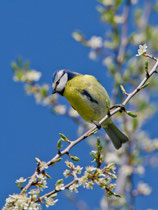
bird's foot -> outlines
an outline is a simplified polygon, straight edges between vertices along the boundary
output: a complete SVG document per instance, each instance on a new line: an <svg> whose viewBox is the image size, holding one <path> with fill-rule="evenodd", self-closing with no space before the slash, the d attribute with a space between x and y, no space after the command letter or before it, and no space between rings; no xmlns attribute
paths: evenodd
<svg viewBox="0 0 158 210"><path fill-rule="evenodd" d="M97 129L101 129L101 124L97 121L91 121L96 125Z"/></svg>
<svg viewBox="0 0 158 210"><path fill-rule="evenodd" d="M126 111L125 106L121 104L117 104L111 107L110 108L111 111L112 109L120 107L121 108L120 112L125 111Z"/></svg>

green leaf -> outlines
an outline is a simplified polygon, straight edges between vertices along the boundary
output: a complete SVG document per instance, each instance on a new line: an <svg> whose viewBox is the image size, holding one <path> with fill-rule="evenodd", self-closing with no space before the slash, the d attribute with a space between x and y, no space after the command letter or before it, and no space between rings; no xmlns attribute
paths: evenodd
<svg viewBox="0 0 158 210"><path fill-rule="evenodd" d="M88 153L94 158L96 158L96 155L92 152Z"/></svg>
<svg viewBox="0 0 158 210"><path fill-rule="evenodd" d="M149 62L147 62L149 61L145 62L145 66L146 74L148 74Z"/></svg>
<svg viewBox="0 0 158 210"><path fill-rule="evenodd" d="M127 92L126 92L124 87L122 86L124 85L120 85L120 87L124 95L128 95Z"/></svg>
<svg viewBox="0 0 158 210"><path fill-rule="evenodd" d="M137 113L136 115L135 113L130 111L126 111L126 113L130 116L134 118L137 117Z"/></svg>
<svg viewBox="0 0 158 210"><path fill-rule="evenodd" d="M52 177L46 173L45 172L45 176L49 179L52 179Z"/></svg>
<svg viewBox="0 0 158 210"><path fill-rule="evenodd" d="M116 180L117 178L118 177L114 174L111 174L111 177Z"/></svg>
<svg viewBox="0 0 158 210"><path fill-rule="evenodd" d="M109 163L106 168L107 171L114 171L115 169L115 164L113 163Z"/></svg>
<svg viewBox="0 0 158 210"><path fill-rule="evenodd" d="M122 82L122 78L120 74L121 73L116 72L114 76L115 77L116 85L118 85L119 86Z"/></svg>
<svg viewBox="0 0 158 210"><path fill-rule="evenodd" d="M62 184L63 183L63 179L58 179L60 180L57 180L56 184Z"/></svg>
<svg viewBox="0 0 158 210"><path fill-rule="evenodd" d="M63 158L59 158L55 161L57 162L60 162Z"/></svg>
<svg viewBox="0 0 158 210"><path fill-rule="evenodd" d="M35 161L38 163L40 163L41 162L39 158L35 157Z"/></svg>
<svg viewBox="0 0 158 210"><path fill-rule="evenodd" d="M121 198L121 195L117 194L118 193L113 193L114 196L117 197Z"/></svg>
<svg viewBox="0 0 158 210"><path fill-rule="evenodd" d="M103 147L102 148L101 142L99 138L100 137L97 137L97 141L96 146L99 152L101 152Z"/></svg>
<svg viewBox="0 0 158 210"><path fill-rule="evenodd" d="M142 89L146 88L149 84L149 82L148 82L142 86L141 87L140 89Z"/></svg>
<svg viewBox="0 0 158 210"><path fill-rule="evenodd" d="M26 70L29 66L29 62L27 61L25 61L23 68Z"/></svg>
<svg viewBox="0 0 158 210"><path fill-rule="evenodd" d="M16 63L14 61L13 63L12 61L11 66L14 71L18 71L18 68Z"/></svg>
<svg viewBox="0 0 158 210"><path fill-rule="evenodd" d="M22 188L19 183L16 182L15 184L21 189L22 189Z"/></svg>
<svg viewBox="0 0 158 210"><path fill-rule="evenodd" d="M92 131L92 132L88 134L88 137L97 133L97 130L96 130Z"/></svg>
<svg viewBox="0 0 158 210"><path fill-rule="evenodd" d="M93 162L97 161L96 160L96 158L94 158L90 161Z"/></svg>
<svg viewBox="0 0 158 210"><path fill-rule="evenodd" d="M76 156L69 156L71 160L76 161L80 161L80 159Z"/></svg>
<svg viewBox="0 0 158 210"><path fill-rule="evenodd" d="M57 146L58 152L61 147L62 149L62 145L63 146L61 142L61 138L60 138L57 143Z"/></svg>
<svg viewBox="0 0 158 210"><path fill-rule="evenodd" d="M61 133L59 133L61 140L68 142L69 142L68 138L63 134Z"/></svg>
<svg viewBox="0 0 158 210"><path fill-rule="evenodd" d="M46 97L47 95L48 90L44 87L42 87L39 89L40 91L41 96Z"/></svg>
<svg viewBox="0 0 158 210"><path fill-rule="evenodd" d="M20 69L22 66L22 61L21 57L18 57L17 60L17 65Z"/></svg>
<svg viewBox="0 0 158 210"><path fill-rule="evenodd" d="M54 198L57 196L57 193L55 193L49 197Z"/></svg>

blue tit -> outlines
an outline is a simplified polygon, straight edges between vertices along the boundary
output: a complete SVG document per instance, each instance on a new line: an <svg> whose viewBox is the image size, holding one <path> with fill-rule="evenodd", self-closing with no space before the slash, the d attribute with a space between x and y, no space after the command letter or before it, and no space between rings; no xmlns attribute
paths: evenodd
<svg viewBox="0 0 158 210"><path fill-rule="evenodd" d="M99 122L107 113L107 102L110 106L110 100L107 92L105 89L95 77L90 75L84 75L74 72L72 72L68 70L60 70L55 72L52 85L53 91L54 89L53 93L57 93L65 97L71 105L79 114L84 120L90 122L90 123ZM128 141L128 137L121 132L115 125L112 121L110 117L109 119L102 123L101 127L102 126L112 141L116 149L120 148L122 144Z"/></svg>

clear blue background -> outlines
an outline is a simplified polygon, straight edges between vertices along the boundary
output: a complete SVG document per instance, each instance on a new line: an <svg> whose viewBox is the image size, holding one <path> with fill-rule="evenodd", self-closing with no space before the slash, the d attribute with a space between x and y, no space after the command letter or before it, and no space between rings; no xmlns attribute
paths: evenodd
<svg viewBox="0 0 158 210"><path fill-rule="evenodd" d="M77 137L76 131L77 127L71 120L63 116L53 116L47 108L36 105L33 98L26 96L22 84L16 83L12 80L13 73L10 66L11 61L15 60L19 56L30 61L31 67L42 72L42 77L41 84L45 82L51 84L52 74L56 69L67 68L77 72L95 74L111 95L112 82L107 81L107 75L105 69L100 62L93 62L88 59L88 50L73 40L71 36L72 32L76 29L80 29L88 38L92 35L104 35L106 28L104 24L99 21L99 15L96 10L97 1L93 0L83 0L77 1L71 0L67 1L63 0L48 0L44 1L40 0L0 0L0 65L1 69L0 86L1 93L0 114L1 118L0 147L0 164L1 168L0 179L0 208L4 205L5 199L8 195L19 191L14 182L21 176L28 177L33 173L36 166L34 158L37 157L44 161L47 161L56 154L56 144L59 132L63 133L68 136L73 140ZM135 209L158 208L158 199L157 201L158 189L157 177L158 169L154 168L147 171L144 180L149 182L153 188L152 194L148 197L140 197L135 200ZM96 187L93 191L80 188L80 192L75 196L86 201L92 210L99 206L99 202L103 192ZM82 142L77 147L72 150L72 154L78 155L81 160L81 165L85 166L90 159L89 155L90 149L86 143ZM73 210L76 208L60 192L58 196L60 200L53 209L66 209ZM56 182L55 177L62 178L62 169L63 163L58 163L57 166L49 171L50 175L54 175L53 181ZM152 137L157 137L157 127L158 121L156 116L152 122L149 132ZM67 100L62 99L64 103ZM52 190L54 185L52 183Z"/></svg>

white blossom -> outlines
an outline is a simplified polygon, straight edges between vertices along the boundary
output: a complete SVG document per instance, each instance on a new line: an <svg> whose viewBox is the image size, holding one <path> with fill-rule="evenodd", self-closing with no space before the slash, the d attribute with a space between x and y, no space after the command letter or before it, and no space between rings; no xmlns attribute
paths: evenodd
<svg viewBox="0 0 158 210"><path fill-rule="evenodd" d="M107 56L109 57L104 58L103 63L103 65L108 66L112 65L113 61L112 57L111 56Z"/></svg>
<svg viewBox="0 0 158 210"><path fill-rule="evenodd" d="M81 125L78 126L78 131L77 132L79 136L83 134L84 132L84 127Z"/></svg>
<svg viewBox="0 0 158 210"><path fill-rule="evenodd" d="M35 70L30 70L26 72L25 73L22 77L22 81L29 81L27 82L39 81L39 79L40 79L42 75L41 72L39 72Z"/></svg>
<svg viewBox="0 0 158 210"><path fill-rule="evenodd" d="M83 36L78 32L74 32L73 31L72 36L75 40L79 42L83 40Z"/></svg>
<svg viewBox="0 0 158 210"><path fill-rule="evenodd" d="M22 183L26 182L27 179L25 179L22 177L21 177L17 180L16 181L17 183L24 184Z"/></svg>
<svg viewBox="0 0 158 210"><path fill-rule="evenodd" d="M144 33L142 32L138 32L140 33L136 33L132 36L132 40L135 45L139 45L137 44L144 42L146 39L146 37Z"/></svg>
<svg viewBox="0 0 158 210"><path fill-rule="evenodd" d="M144 167L140 165L140 167L139 165L136 169L135 167L135 173L140 174L140 175L144 174L145 170L145 168Z"/></svg>
<svg viewBox="0 0 158 210"><path fill-rule="evenodd" d="M41 205L33 202L32 201L29 205L29 207L24 210L42 210Z"/></svg>
<svg viewBox="0 0 158 210"><path fill-rule="evenodd" d="M86 188L89 189L93 189L94 182L92 181L86 183Z"/></svg>
<svg viewBox="0 0 158 210"><path fill-rule="evenodd" d="M37 93L36 92L34 96L37 103L38 104L42 101L40 100L44 97L38 92Z"/></svg>
<svg viewBox="0 0 158 210"><path fill-rule="evenodd" d="M38 182L38 187L42 190L46 188L48 188L46 179L48 179L42 174L38 175L37 174Z"/></svg>
<svg viewBox="0 0 158 210"><path fill-rule="evenodd" d="M80 167L79 165L74 168L74 172L78 174L81 174L81 172L83 168L84 167Z"/></svg>
<svg viewBox="0 0 158 210"><path fill-rule="evenodd" d="M139 45L138 54L136 54L136 56L140 56L144 54L145 52L146 54L147 49L147 45L145 44L143 45Z"/></svg>
<svg viewBox="0 0 158 210"><path fill-rule="evenodd" d="M52 110L56 113L59 114L65 114L66 112L66 107L63 105L59 105L55 106L56 107Z"/></svg>
<svg viewBox="0 0 158 210"><path fill-rule="evenodd" d="M54 104L57 99L57 95L53 94L55 95L50 95L46 97L43 99L43 103L42 104L46 106L52 104Z"/></svg>
<svg viewBox="0 0 158 210"><path fill-rule="evenodd" d="M98 152L95 150L90 151L95 154Z"/></svg>
<svg viewBox="0 0 158 210"><path fill-rule="evenodd" d="M35 203L30 199L32 198L28 198L26 194L21 195L17 194L12 194L14 195L8 195L10 196L6 199L6 203L5 206L1 209L4 210L9 210L13 209L22 210L20 209L29 210L37 210L41 209L41 208L40 204Z"/></svg>
<svg viewBox="0 0 158 210"><path fill-rule="evenodd" d="M108 182L104 179L106 178L98 178L100 179L96 179L95 182L95 183L101 187L103 189L105 189L105 187L107 183Z"/></svg>
<svg viewBox="0 0 158 210"><path fill-rule="evenodd" d="M97 53L93 50L92 49L89 53L89 58L92 60L96 60L97 58Z"/></svg>
<svg viewBox="0 0 158 210"><path fill-rule="evenodd" d="M69 110L69 115L72 117L78 117L79 116L78 112L71 107Z"/></svg>
<svg viewBox="0 0 158 210"><path fill-rule="evenodd" d="M122 165L121 171L124 176L128 176L132 174L133 170L133 168L131 166L125 165L123 167Z"/></svg>
<svg viewBox="0 0 158 210"><path fill-rule="evenodd" d="M92 48L93 49L101 48L103 44L102 39L101 37L97 36L92 36L88 42L88 46Z"/></svg>
<svg viewBox="0 0 158 210"><path fill-rule="evenodd" d="M102 3L103 4L106 6L113 6L115 4L115 0L103 0Z"/></svg>
<svg viewBox="0 0 158 210"><path fill-rule="evenodd" d="M67 160L66 159L65 163L67 166L68 167L71 169L74 169L75 167L73 163Z"/></svg>
<svg viewBox="0 0 158 210"><path fill-rule="evenodd" d="M138 189L137 189L139 194L148 195L151 193L152 189L147 183L145 183L142 182L138 184Z"/></svg>
<svg viewBox="0 0 158 210"><path fill-rule="evenodd" d="M48 188L47 183L48 182L44 179L43 179L39 181L38 184L38 185L40 188L42 190L46 188Z"/></svg>
<svg viewBox="0 0 158 210"><path fill-rule="evenodd" d="M69 187L69 189L71 192L74 191L77 193L79 191L77 189L79 185L75 183L73 184Z"/></svg>
<svg viewBox="0 0 158 210"><path fill-rule="evenodd" d="M115 15L114 18L115 23L119 24L122 23L123 23L124 19L125 18L121 15Z"/></svg>
<svg viewBox="0 0 158 210"><path fill-rule="evenodd" d="M47 169L48 167L47 163L45 162L41 162L40 165L41 170Z"/></svg>
<svg viewBox="0 0 158 210"><path fill-rule="evenodd" d="M55 188L57 191L62 190L66 189L65 188L64 184L63 183L63 179L59 179L56 183Z"/></svg>
<svg viewBox="0 0 158 210"><path fill-rule="evenodd" d="M66 169L63 173L63 174L65 177L66 178L71 174L70 170Z"/></svg>
<svg viewBox="0 0 158 210"><path fill-rule="evenodd" d="M36 175L39 180L45 179L45 176L43 174L40 174Z"/></svg>
<svg viewBox="0 0 158 210"><path fill-rule="evenodd" d="M40 87L37 86L38 90L38 91L35 92L34 96L36 100L37 103L40 103L43 98L44 100L42 101L44 105L45 105L43 101L47 98L50 96L46 97L46 96L49 89L49 86L46 84ZM52 97L53 99L53 95L51 95Z"/></svg>
<svg viewBox="0 0 158 210"><path fill-rule="evenodd" d="M89 167L86 167L86 171L88 172L92 172L92 171L96 170L96 167L91 166L87 166Z"/></svg>
<svg viewBox="0 0 158 210"><path fill-rule="evenodd" d="M40 191L39 189L33 189L29 192L27 193L31 195L31 199L33 200L37 199L38 195L39 195Z"/></svg>
<svg viewBox="0 0 158 210"><path fill-rule="evenodd" d="M153 140L153 143L152 141L154 149L158 149L158 139L154 139L156 140Z"/></svg>
<svg viewBox="0 0 158 210"><path fill-rule="evenodd" d="M117 154L113 152L114 153L110 152L107 152L105 157L105 161L108 163L112 163L111 162L115 163L119 163L119 159L120 160Z"/></svg>
<svg viewBox="0 0 158 210"><path fill-rule="evenodd" d="M64 184L58 184L55 188L57 191L62 190L64 190L65 189Z"/></svg>
<svg viewBox="0 0 158 210"><path fill-rule="evenodd" d="M81 176L83 177L79 178L79 184L83 186L84 188L86 185L86 183L88 180L87 176Z"/></svg>
<svg viewBox="0 0 158 210"><path fill-rule="evenodd" d="M59 199L54 200L54 199L50 197L46 198L48 197L45 198L45 203L46 207L53 206L58 200Z"/></svg>
<svg viewBox="0 0 158 210"><path fill-rule="evenodd" d="M104 175L102 170L100 168L96 168L96 169L95 173L99 176L101 176L105 177L105 175Z"/></svg>

